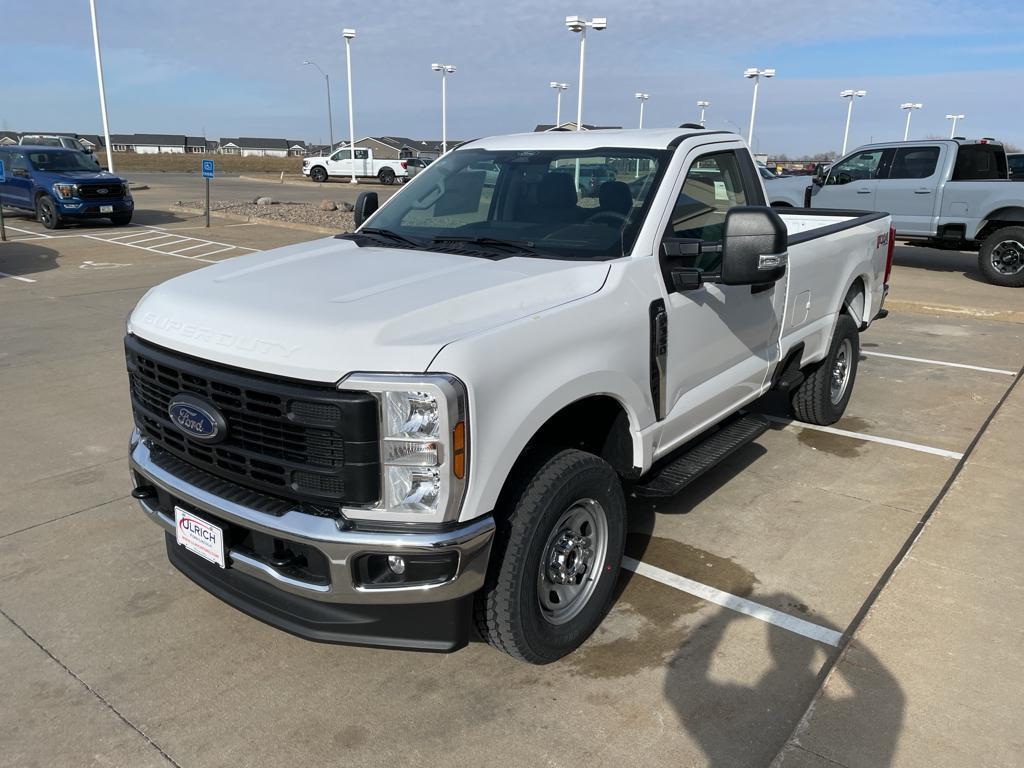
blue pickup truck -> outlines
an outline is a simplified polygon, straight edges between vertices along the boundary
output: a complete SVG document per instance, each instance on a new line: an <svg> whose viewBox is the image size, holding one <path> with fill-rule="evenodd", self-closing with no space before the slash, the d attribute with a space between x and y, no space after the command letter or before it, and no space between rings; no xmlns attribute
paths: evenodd
<svg viewBox="0 0 1024 768"><path fill-rule="evenodd" d="M132 219L134 204L127 181L102 170L94 157L76 150L39 146L18 146L0 147L0 158L5 170L5 182L0 183L0 203L6 207L32 212L47 229L55 229L70 221L105 217L116 225L127 225Z"/></svg>

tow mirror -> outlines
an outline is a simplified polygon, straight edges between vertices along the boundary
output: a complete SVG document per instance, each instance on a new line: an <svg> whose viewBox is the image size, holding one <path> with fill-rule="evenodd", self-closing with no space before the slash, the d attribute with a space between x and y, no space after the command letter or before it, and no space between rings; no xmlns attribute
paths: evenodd
<svg viewBox="0 0 1024 768"><path fill-rule="evenodd" d="M377 211L379 204L378 193L365 191L358 195L354 208L354 221L357 228L363 224L373 213Z"/></svg>
<svg viewBox="0 0 1024 768"><path fill-rule="evenodd" d="M779 215L771 207L733 207L726 215L722 248L721 282L727 285L756 285L773 283L784 276L788 261L788 234L786 226Z"/></svg>
<svg viewBox="0 0 1024 768"><path fill-rule="evenodd" d="M817 163L814 168L813 183L818 186L824 186L828 168L830 167L823 163Z"/></svg>

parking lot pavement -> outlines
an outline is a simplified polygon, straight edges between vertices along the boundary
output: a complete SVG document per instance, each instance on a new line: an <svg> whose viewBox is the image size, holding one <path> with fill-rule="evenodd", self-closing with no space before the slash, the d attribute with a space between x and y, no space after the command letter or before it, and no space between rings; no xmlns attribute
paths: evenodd
<svg viewBox="0 0 1024 768"><path fill-rule="evenodd" d="M48 766L165 764L183 766L310 764L589 765L766 766L787 739L819 688L820 676L846 630L947 479L973 437L1024 361L1023 326L940 313L894 313L862 336L864 351L853 399L837 433L786 422L780 403L767 399L756 407L779 418L776 427L690 487L684 495L660 504L631 500L630 565L611 616L579 652L544 669L521 665L478 642L451 656L311 644L257 623L206 594L167 564L162 536L128 496L126 444L131 425L121 345L125 315L150 285L203 264L171 253L163 231L233 247L210 260L314 237L261 224L193 229L195 222L142 212L138 223L157 240L111 241L112 227L80 227L51 238L28 221L11 221L25 235L0 247L0 271L35 282L0 277L4 343L0 350L0 383L8 408L0 453L0 648L20 672L0 671L9 705L0 709L0 751ZM853 691L855 702L883 700L900 715L905 698L897 674L882 662L871 691ZM1017 295L988 285L986 300L1010 304Z"/></svg>

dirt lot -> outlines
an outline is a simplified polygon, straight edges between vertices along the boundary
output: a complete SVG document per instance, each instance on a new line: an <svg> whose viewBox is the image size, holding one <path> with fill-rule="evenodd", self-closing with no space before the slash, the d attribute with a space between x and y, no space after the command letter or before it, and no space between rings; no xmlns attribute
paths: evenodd
<svg viewBox="0 0 1024 768"><path fill-rule="evenodd" d="M14 766L263 766L296 765L597 766L650 765L767 766L818 690L821 672L877 582L954 470L958 460L1024 363L1023 294L973 281L950 255L901 248L891 298L898 310L864 334L861 367L847 416L831 430L790 423L776 401L758 407L781 418L776 427L666 504L632 502L630 555L637 560L607 621L579 652L544 669L521 665L478 642L451 656L319 645L302 641L247 618L194 586L167 563L162 535L128 495L127 440L132 426L121 345L125 315L150 286L206 264L316 236L294 230L219 221L209 231L185 216L142 210L129 230L96 225L51 233L24 219L9 220L12 242L0 245L0 384L7 406L0 457L0 680L6 699L0 710L0 762ZM879 675L870 691L850 687L851 702L885 696L899 715L902 693L895 675Z"/></svg>

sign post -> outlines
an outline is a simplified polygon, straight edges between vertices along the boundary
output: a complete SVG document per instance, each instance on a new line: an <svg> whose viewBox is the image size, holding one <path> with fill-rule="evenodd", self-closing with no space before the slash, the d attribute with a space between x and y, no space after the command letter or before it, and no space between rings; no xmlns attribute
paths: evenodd
<svg viewBox="0 0 1024 768"><path fill-rule="evenodd" d="M0 197L0 241L5 241L7 240L3 214L3 210L2 197ZM5 168L3 161L0 161L0 184L6 183Z"/></svg>
<svg viewBox="0 0 1024 768"><path fill-rule="evenodd" d="M205 181L205 227L210 228L210 181L214 176L214 161L211 159L204 159L202 162L202 175Z"/></svg>

